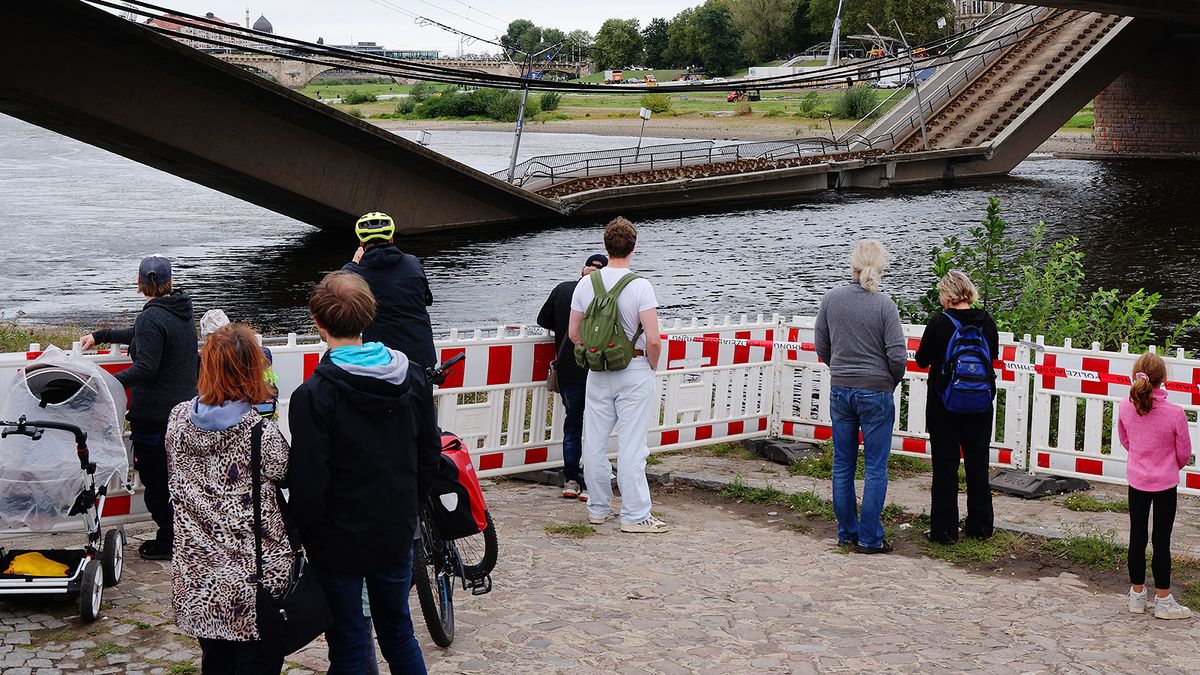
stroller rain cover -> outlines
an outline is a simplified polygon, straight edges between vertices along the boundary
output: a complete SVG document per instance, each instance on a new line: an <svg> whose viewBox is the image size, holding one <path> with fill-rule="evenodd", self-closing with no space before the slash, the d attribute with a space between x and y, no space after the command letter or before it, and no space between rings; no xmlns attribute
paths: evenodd
<svg viewBox="0 0 1200 675"><path fill-rule="evenodd" d="M75 425L86 433L91 462L97 465L95 477L97 487L105 486L116 474L122 482L128 477L128 455L123 438L126 398L124 389L113 377L93 362L51 346L40 357L18 372L10 384L1 416L8 421L16 421L23 415L30 421L51 421ZM33 531L46 531L65 519L88 480L79 465L74 436L70 432L48 429L39 441L15 433L0 441L0 529L27 527Z"/></svg>

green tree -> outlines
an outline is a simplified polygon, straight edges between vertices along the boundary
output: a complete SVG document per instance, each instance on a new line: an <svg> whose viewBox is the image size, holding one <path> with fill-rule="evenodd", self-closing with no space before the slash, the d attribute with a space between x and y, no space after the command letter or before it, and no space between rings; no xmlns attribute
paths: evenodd
<svg viewBox="0 0 1200 675"><path fill-rule="evenodd" d="M789 47L792 53L800 53L823 40L814 28L810 15L810 0L794 0L791 12L791 20L792 24Z"/></svg>
<svg viewBox="0 0 1200 675"><path fill-rule="evenodd" d="M645 55L645 65L651 68L665 68L668 64L669 34L669 25L666 19L654 17L642 32Z"/></svg>
<svg viewBox="0 0 1200 675"><path fill-rule="evenodd" d="M518 19L513 21L508 25L506 33L500 39L500 43L507 48L520 50L529 53L536 52L542 44L542 29L538 27L531 21L527 19Z"/></svg>
<svg viewBox="0 0 1200 675"><path fill-rule="evenodd" d="M954 0L887 0L886 5L889 23L889 32L895 33L895 28L891 23L892 19L898 21L911 45L926 44L946 35L952 30L954 15ZM939 18L946 18L946 29L941 29L936 25ZM883 28L876 26L883 32Z"/></svg>
<svg viewBox="0 0 1200 675"><path fill-rule="evenodd" d="M572 60L589 58L590 54L590 50L593 43L593 37L589 32L582 30L574 30L566 35L567 44L564 53L569 54Z"/></svg>
<svg viewBox="0 0 1200 675"><path fill-rule="evenodd" d="M887 22L886 0L850 0L845 3L841 31L843 37L847 35L869 33L868 23L874 25L880 32L885 34L889 32L885 26ZM830 38L839 0L809 0L809 14L812 30L820 37L820 41L827 42Z"/></svg>
<svg viewBox="0 0 1200 675"><path fill-rule="evenodd" d="M561 30L554 28L544 28L542 34L542 42L541 47L542 49L566 42L566 34ZM566 51L566 45L563 44L562 49L565 54Z"/></svg>
<svg viewBox="0 0 1200 675"><path fill-rule="evenodd" d="M741 37L735 26L728 5L718 0L708 0L694 15L700 39L701 62L707 74L719 76L729 75L746 63L740 52Z"/></svg>
<svg viewBox="0 0 1200 675"><path fill-rule="evenodd" d="M796 0L739 0L729 5L735 29L741 34L741 52L751 64L772 60L788 51L793 29L793 6Z"/></svg>
<svg viewBox="0 0 1200 675"><path fill-rule="evenodd" d="M622 68L633 65L642 59L642 40L638 19L609 19L604 22L597 34L591 49L591 55L598 68Z"/></svg>
<svg viewBox="0 0 1200 675"><path fill-rule="evenodd" d="M689 8L677 14L670 22L668 26L668 46L666 59L670 65L683 68L698 64L701 60L699 31L695 19L695 9Z"/></svg>

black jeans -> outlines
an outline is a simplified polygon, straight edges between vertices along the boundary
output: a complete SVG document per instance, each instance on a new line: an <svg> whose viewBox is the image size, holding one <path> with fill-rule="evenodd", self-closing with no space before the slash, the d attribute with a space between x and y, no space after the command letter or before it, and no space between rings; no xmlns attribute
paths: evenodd
<svg viewBox="0 0 1200 675"><path fill-rule="evenodd" d="M989 476L990 443L992 430L992 413L956 414L947 412L938 400L928 401L927 422L930 439L932 466L931 509L931 538L944 544L958 541L958 469L961 450L967 485L967 516L963 531L966 537L987 538L993 534L994 518Z"/></svg>
<svg viewBox="0 0 1200 675"><path fill-rule="evenodd" d="M263 650L261 641L233 641L205 638L198 638L202 653L202 675L278 675L283 668L284 656Z"/></svg>
<svg viewBox="0 0 1200 675"><path fill-rule="evenodd" d="M169 549L173 547L173 509L170 499L168 484L167 458L165 446L165 424L161 427L133 423L131 437L134 456L134 463L144 488L144 499L151 516L158 528L155 540L160 546Z"/></svg>
<svg viewBox="0 0 1200 675"><path fill-rule="evenodd" d="M1177 488L1173 487L1165 491L1147 492L1129 486L1128 496L1131 531L1128 552L1128 568L1131 585L1144 585L1146 576L1146 546L1150 539L1148 531L1151 510L1153 507L1153 557L1152 568L1156 590L1166 590L1170 588L1171 565L1170 542L1177 506Z"/></svg>
<svg viewBox="0 0 1200 675"><path fill-rule="evenodd" d="M581 469L583 420L586 397L586 383L569 383L559 382L560 396L565 409L563 432L564 481L576 480L582 489L586 489L586 483Z"/></svg>

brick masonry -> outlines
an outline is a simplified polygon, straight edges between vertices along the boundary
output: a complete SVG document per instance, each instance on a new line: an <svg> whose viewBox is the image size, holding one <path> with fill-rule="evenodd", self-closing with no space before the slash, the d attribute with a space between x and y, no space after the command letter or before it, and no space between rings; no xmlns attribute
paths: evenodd
<svg viewBox="0 0 1200 675"><path fill-rule="evenodd" d="M1200 36L1176 36L1166 40L1145 58L1129 69L1095 99L1095 148L1099 151L1125 154L1162 155L1200 154Z"/></svg>

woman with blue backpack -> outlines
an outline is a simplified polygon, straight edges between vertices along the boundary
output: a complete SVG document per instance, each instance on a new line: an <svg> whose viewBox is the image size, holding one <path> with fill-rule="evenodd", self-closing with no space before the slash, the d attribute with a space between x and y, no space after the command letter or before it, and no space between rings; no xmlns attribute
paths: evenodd
<svg viewBox="0 0 1200 675"><path fill-rule="evenodd" d="M989 476L989 466L996 378L993 363L998 357L998 332L995 322L985 309L972 309L978 298L977 289L969 277L959 270L950 270L939 282L937 288L944 311L929 320L915 358L917 365L929 369L926 417L930 441L933 472L931 494L931 529L924 534L932 543L953 544L958 541L958 469L961 449L967 484L967 514L963 530L965 536L985 540L993 534L993 510Z"/></svg>

